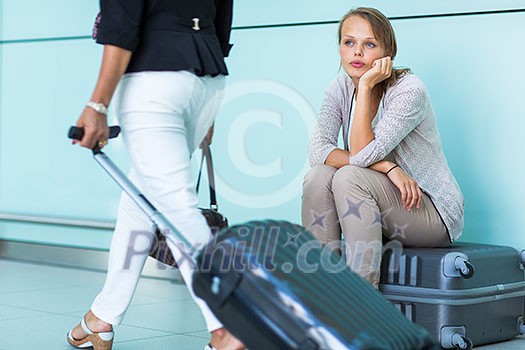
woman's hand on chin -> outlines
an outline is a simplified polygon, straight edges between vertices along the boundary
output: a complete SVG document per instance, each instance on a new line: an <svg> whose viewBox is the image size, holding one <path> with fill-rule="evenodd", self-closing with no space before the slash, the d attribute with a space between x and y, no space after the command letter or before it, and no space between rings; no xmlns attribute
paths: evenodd
<svg viewBox="0 0 525 350"><path fill-rule="evenodd" d="M392 62L391 57L387 56L373 61L372 68L363 74L359 80L359 87L373 89L376 85L390 77L392 73Z"/></svg>

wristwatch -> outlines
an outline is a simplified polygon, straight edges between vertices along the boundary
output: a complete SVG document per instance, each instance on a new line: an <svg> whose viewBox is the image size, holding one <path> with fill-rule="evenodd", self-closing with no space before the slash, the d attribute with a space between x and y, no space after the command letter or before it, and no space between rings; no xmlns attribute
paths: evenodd
<svg viewBox="0 0 525 350"><path fill-rule="evenodd" d="M108 110L106 106L104 104L92 101L88 101L87 103L86 101L86 106L94 110L98 113L102 114L106 116L108 115Z"/></svg>

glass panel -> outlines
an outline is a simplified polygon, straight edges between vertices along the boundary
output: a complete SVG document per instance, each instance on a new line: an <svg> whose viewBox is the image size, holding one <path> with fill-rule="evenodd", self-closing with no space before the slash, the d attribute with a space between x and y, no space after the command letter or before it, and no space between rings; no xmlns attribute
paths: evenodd
<svg viewBox="0 0 525 350"><path fill-rule="evenodd" d="M525 173L525 165L517 153L525 147L525 141L521 134L525 123L519 112L521 108L523 72L517 58L525 56L521 35L525 30L525 13L394 21L400 48L395 64L411 67L424 81L432 98L447 158L464 192L467 204L465 240L503 242L524 246L523 238L517 236L525 225L521 174ZM220 208L233 224L252 219L274 218L300 222L302 179L308 168L307 145L326 87L339 71L335 24L243 30L235 30L232 39L235 45L228 61L231 73L223 107L219 113L213 146ZM101 56L101 47L87 40L0 43L0 62L2 69L0 84L0 211L26 214L114 221L120 191L91 158L89 151L71 146L66 138L67 127L74 123L94 85ZM54 1L39 2L0 0L0 37L6 39L88 35L97 5L92 1ZM336 19L346 10L336 3L316 2L293 6L288 3L258 2L236 1L236 25ZM97 247L108 247L111 232L72 229L30 224L0 223L0 237L31 241ZM438 10L436 3L404 2L390 5L389 14L477 10L511 7L516 1L480 1L459 5L451 1L442 1ZM128 163L121 141L114 141L108 148L111 157L126 170ZM72 15L59 17L57 10L61 5ZM201 203L207 204L207 191L200 193Z"/></svg>
<svg viewBox="0 0 525 350"><path fill-rule="evenodd" d="M13 40L75 36L91 35L91 26L98 11L98 1L88 0L47 0L43 1L37 0L3 0L4 25L4 33L3 40Z"/></svg>
<svg viewBox="0 0 525 350"><path fill-rule="evenodd" d="M351 1L329 0L320 1L314 0L268 0L264 1L252 0L234 1L235 11L234 22L235 26L247 26L271 24L294 23L326 21L338 21L349 9L361 6L376 7L388 16L392 17L463 12L472 12L524 8L524 3L520 0L501 0L497 1L491 0L463 1L450 0L430 1L406 0L395 1L373 0L357 0Z"/></svg>

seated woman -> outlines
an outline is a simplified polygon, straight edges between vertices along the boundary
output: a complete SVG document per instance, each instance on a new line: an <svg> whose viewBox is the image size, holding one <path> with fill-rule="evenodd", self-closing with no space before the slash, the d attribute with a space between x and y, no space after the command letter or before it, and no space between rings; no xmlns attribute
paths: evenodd
<svg viewBox="0 0 525 350"><path fill-rule="evenodd" d="M398 240L402 245L420 247L445 247L460 236L463 226L463 196L444 156L432 106L423 82L408 69L396 69L391 66L397 50L394 32L388 19L378 10L370 8L357 8L347 13L339 23L339 52L344 73L339 74L329 87L322 105L317 125L311 137L309 155L312 168L305 177L303 186L302 223L324 244L339 240L343 231L347 261L351 268L377 288L379 281L383 239ZM345 149L338 148L338 136L342 127Z"/></svg>

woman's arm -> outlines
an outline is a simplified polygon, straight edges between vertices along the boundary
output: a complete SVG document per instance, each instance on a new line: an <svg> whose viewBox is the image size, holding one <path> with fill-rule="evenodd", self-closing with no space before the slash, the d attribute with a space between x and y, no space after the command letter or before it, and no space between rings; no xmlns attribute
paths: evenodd
<svg viewBox="0 0 525 350"><path fill-rule="evenodd" d="M390 76L392 69L392 63L389 56L376 61L374 67L362 76L359 82L355 112L350 133L350 152L337 148L330 152L325 160L324 164L339 168L349 164L349 158L360 151L374 139L374 135L372 127L372 121L374 117L372 114L372 90L377 84ZM387 164L379 162L373 165L380 168L382 166L377 164ZM379 171L378 169L373 169Z"/></svg>
<svg viewBox="0 0 525 350"><path fill-rule="evenodd" d="M359 84L357 88L356 110L355 111L350 134L350 151L352 156L358 153L370 143L374 138L374 133L372 127L372 121L374 118L372 105L374 88L381 82L389 77L392 73L392 62L389 56L377 60L373 63L373 67L362 76L359 80Z"/></svg>
<svg viewBox="0 0 525 350"><path fill-rule="evenodd" d="M324 164L334 167L338 169L349 164L350 166L349 159L350 152L337 148L330 153L326 159ZM382 160L369 166L370 169L383 173L385 173L389 170L396 165L395 163L387 160Z"/></svg>
<svg viewBox="0 0 525 350"><path fill-rule="evenodd" d="M334 167L338 169L344 166L349 165L349 157L350 153L348 151L337 148L334 148L329 154L324 163L326 165L328 165Z"/></svg>
<svg viewBox="0 0 525 350"><path fill-rule="evenodd" d="M386 160L382 160L369 166L369 168L378 172L385 174L390 170L397 165L396 163Z"/></svg>
<svg viewBox="0 0 525 350"><path fill-rule="evenodd" d="M422 192L416 181L406 174L396 163L386 160L382 160L369 166L370 169L386 174L388 178L399 190L401 194L402 204L405 209L410 210L415 206L419 209L422 199ZM326 159L325 164L334 167L338 169L349 164L349 152L339 149L334 149Z"/></svg>
<svg viewBox="0 0 525 350"><path fill-rule="evenodd" d="M218 3L216 17L214 23L216 34L219 40L224 57L228 57L230 50L232 46L229 42L230 40L232 21L233 12L233 0L219 0Z"/></svg>
<svg viewBox="0 0 525 350"><path fill-rule="evenodd" d="M414 131L421 122L432 113L429 98L424 85L419 78L413 75L409 75L402 78L395 86L390 88L385 97L385 104L382 117L373 128L374 139L357 153L350 157L350 162L354 165L362 167L367 167L376 162L383 159L394 149L400 144L407 135Z"/></svg>
<svg viewBox="0 0 525 350"><path fill-rule="evenodd" d="M405 209L410 210L415 206L419 209L422 199L422 192L416 181L406 174L397 164L387 160L382 160L368 167L371 169L385 174L388 178L399 190L401 194L402 204Z"/></svg>
<svg viewBox="0 0 525 350"><path fill-rule="evenodd" d="M132 53L131 51L115 46L109 45L105 45L101 67L97 83L91 98L92 101L104 104L107 108L109 104L116 88L129 63ZM81 146L92 149L99 141L107 140L109 133L106 116L97 112L91 108L85 107L81 115L77 121L76 126L84 128L84 138L79 142Z"/></svg>
<svg viewBox="0 0 525 350"><path fill-rule="evenodd" d="M356 100L356 107L350 133L350 153L352 156L356 154L360 151L374 139L374 135L372 127L372 121L374 117L372 114L372 89L368 87L363 87L360 83Z"/></svg>

